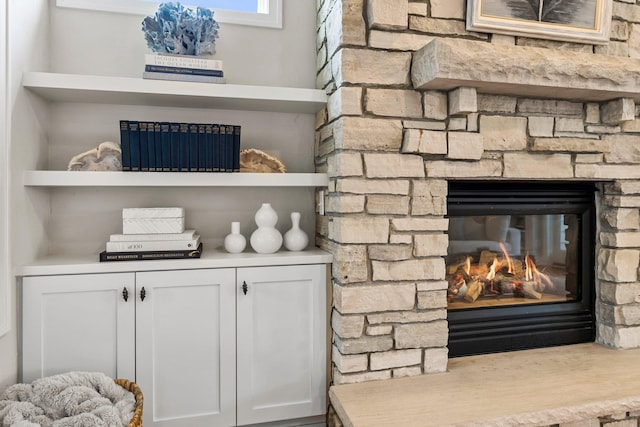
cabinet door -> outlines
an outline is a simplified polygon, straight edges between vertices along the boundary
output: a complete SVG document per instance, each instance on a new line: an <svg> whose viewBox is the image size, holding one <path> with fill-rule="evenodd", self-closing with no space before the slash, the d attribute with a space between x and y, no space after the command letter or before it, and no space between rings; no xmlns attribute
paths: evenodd
<svg viewBox="0 0 640 427"><path fill-rule="evenodd" d="M320 415L326 413L326 265L308 265L302 266L247 268L238 269L237 304L238 400L237 407L238 425ZM243 287L246 283L246 295Z"/></svg>
<svg viewBox="0 0 640 427"><path fill-rule="evenodd" d="M22 306L22 382L29 382L41 377L72 371L100 371L113 378L135 379L135 339L134 320L135 310L133 273L103 274L25 277L22 284L23 295Z"/></svg>
<svg viewBox="0 0 640 427"><path fill-rule="evenodd" d="M136 354L137 382L145 395L144 426L230 426L235 424L235 269L209 269L136 273L137 292L136 297Z"/></svg>

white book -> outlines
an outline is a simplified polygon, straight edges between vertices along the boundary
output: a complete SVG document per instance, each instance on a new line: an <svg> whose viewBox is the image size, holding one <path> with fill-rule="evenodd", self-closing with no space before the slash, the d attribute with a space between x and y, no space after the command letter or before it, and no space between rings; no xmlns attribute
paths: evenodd
<svg viewBox="0 0 640 427"><path fill-rule="evenodd" d="M193 229L186 230L182 233L142 234L114 234L110 235L109 242L119 242L142 241L161 241L184 240L190 240L195 238L197 232Z"/></svg>
<svg viewBox="0 0 640 427"><path fill-rule="evenodd" d="M110 241L106 243L106 252L133 252L156 251L189 250L197 248L200 242L200 236L196 234L194 239L180 240L132 241Z"/></svg>
<svg viewBox="0 0 640 427"><path fill-rule="evenodd" d="M175 67L214 70L223 70L223 61L219 60L209 59L193 55L186 55L164 54L155 53L153 54L145 54L145 65L153 65Z"/></svg>
<svg viewBox="0 0 640 427"><path fill-rule="evenodd" d="M147 219L152 218L166 218L185 217L184 208L176 207L163 207L159 208L122 208L122 219L131 218L143 218Z"/></svg>
<svg viewBox="0 0 640 427"><path fill-rule="evenodd" d="M208 83L223 84L227 82L225 77L210 76L196 75L177 73L146 72L146 70L143 74L143 79L163 80L174 81L189 82Z"/></svg>

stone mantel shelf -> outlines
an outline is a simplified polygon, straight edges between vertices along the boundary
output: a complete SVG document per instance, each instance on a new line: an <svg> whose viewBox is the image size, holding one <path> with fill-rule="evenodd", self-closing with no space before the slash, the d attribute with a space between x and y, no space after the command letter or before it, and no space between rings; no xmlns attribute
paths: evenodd
<svg viewBox="0 0 640 427"><path fill-rule="evenodd" d="M414 54L412 66L412 79L415 89L450 90L459 87L474 87L481 93L497 94L583 101L605 101L620 98L630 98L640 102L640 59L534 47L496 44L460 39L435 39Z"/></svg>

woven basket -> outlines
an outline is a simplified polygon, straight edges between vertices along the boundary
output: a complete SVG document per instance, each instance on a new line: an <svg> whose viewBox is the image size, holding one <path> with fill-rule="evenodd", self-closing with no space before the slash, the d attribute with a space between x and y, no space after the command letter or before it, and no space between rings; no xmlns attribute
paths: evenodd
<svg viewBox="0 0 640 427"><path fill-rule="evenodd" d="M128 426L129 427L142 427L143 405L143 395L141 390L137 384L133 382L126 379L114 379L115 383L119 385L134 394L135 400L135 407L134 414Z"/></svg>

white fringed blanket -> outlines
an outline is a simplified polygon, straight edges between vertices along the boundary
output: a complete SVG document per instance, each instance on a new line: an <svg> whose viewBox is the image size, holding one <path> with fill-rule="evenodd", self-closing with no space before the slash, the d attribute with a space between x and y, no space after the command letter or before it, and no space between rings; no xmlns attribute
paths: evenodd
<svg viewBox="0 0 640 427"><path fill-rule="evenodd" d="M23 427L82 427L107 426L112 427L127 426L133 416L135 408L135 399L132 393L115 383L113 379L101 373L85 372L71 372L35 380L30 384L17 384L9 387L0 397L0 426Z"/></svg>

